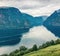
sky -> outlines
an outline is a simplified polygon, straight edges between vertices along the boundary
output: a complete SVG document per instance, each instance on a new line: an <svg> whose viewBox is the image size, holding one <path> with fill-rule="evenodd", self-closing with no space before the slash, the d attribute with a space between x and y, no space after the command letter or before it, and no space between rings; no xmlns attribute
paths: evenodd
<svg viewBox="0 0 60 56"><path fill-rule="evenodd" d="M60 1L58 0L0 0L0 6L11 6L19 8L20 11L31 15L36 16L46 15L50 15L56 10L60 9Z"/></svg>

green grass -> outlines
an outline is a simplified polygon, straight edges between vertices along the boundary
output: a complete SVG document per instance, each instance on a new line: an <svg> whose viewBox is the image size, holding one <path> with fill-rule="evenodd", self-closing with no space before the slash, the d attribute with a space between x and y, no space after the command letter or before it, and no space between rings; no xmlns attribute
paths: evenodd
<svg viewBox="0 0 60 56"><path fill-rule="evenodd" d="M60 56L60 44L52 46L51 46L40 50L29 53L24 55L25 56Z"/></svg>

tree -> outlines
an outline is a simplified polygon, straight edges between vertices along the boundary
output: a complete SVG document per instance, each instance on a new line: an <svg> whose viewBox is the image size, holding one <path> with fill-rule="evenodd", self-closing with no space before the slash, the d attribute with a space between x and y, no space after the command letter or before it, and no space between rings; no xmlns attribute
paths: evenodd
<svg viewBox="0 0 60 56"><path fill-rule="evenodd" d="M14 53L18 53L19 51L17 48L14 52Z"/></svg>
<svg viewBox="0 0 60 56"><path fill-rule="evenodd" d="M3 56L9 56L6 54L2 54L4 55L0 55Z"/></svg>
<svg viewBox="0 0 60 56"><path fill-rule="evenodd" d="M57 39L55 42L55 44L60 44L60 39Z"/></svg>
<svg viewBox="0 0 60 56"><path fill-rule="evenodd" d="M52 45L55 45L55 41L51 40L52 41L48 41L40 46L39 45L39 49L45 48Z"/></svg>
<svg viewBox="0 0 60 56"><path fill-rule="evenodd" d="M44 48L41 46L43 45L39 46L39 50L40 49Z"/></svg>
<svg viewBox="0 0 60 56"><path fill-rule="evenodd" d="M20 51L26 51L28 49L24 46L21 46L20 49Z"/></svg>
<svg viewBox="0 0 60 56"><path fill-rule="evenodd" d="M51 45L55 45L55 41L51 40L50 43Z"/></svg>
<svg viewBox="0 0 60 56"><path fill-rule="evenodd" d="M34 51L38 50L36 43L34 46L33 44L32 51Z"/></svg>
<svg viewBox="0 0 60 56"><path fill-rule="evenodd" d="M46 48L47 46L46 42L45 44L42 44L41 48Z"/></svg>

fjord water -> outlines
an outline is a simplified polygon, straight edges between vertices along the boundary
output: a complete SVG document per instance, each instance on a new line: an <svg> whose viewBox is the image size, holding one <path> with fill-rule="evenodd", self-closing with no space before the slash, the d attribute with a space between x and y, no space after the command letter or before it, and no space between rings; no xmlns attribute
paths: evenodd
<svg viewBox="0 0 60 56"><path fill-rule="evenodd" d="M10 45L14 45L19 43L21 39L22 33L27 32L28 32L28 29L24 29L26 28L22 29L0 29L0 46Z"/></svg>
<svg viewBox="0 0 60 56"><path fill-rule="evenodd" d="M7 45L9 46L4 46L0 47L0 55L3 54L7 53L8 54L13 51L17 49L19 49L20 46L25 46L29 48L31 48L34 44L38 44L36 45L39 46L47 41L54 40L58 39L57 38L56 36L49 31L43 26L39 26L31 28L28 32L23 34L21 38L20 36L21 40L18 44L14 45L9 45L11 46ZM37 35L37 33L38 33L38 34ZM1 52L1 50L2 50L2 51Z"/></svg>

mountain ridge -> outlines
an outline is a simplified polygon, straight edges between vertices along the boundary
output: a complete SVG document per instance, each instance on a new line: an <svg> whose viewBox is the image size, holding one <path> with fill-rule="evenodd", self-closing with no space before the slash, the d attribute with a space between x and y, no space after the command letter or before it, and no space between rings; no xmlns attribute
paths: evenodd
<svg viewBox="0 0 60 56"><path fill-rule="evenodd" d="M0 7L0 46L5 46L5 45L15 45L16 43L19 43L21 39L23 33L28 32L31 27L38 26L42 25L43 21L42 17L41 20L40 19L35 20L36 17L34 17L25 13L25 14L20 12L20 10L14 7ZM41 21L38 23L38 21ZM15 39L15 41L13 41ZM40 22L42 22L40 23ZM7 37L7 36L9 36Z"/></svg>
<svg viewBox="0 0 60 56"><path fill-rule="evenodd" d="M58 14L56 10L53 14L52 12L52 16L51 14L43 24L45 27L57 36L60 37L60 11Z"/></svg>

